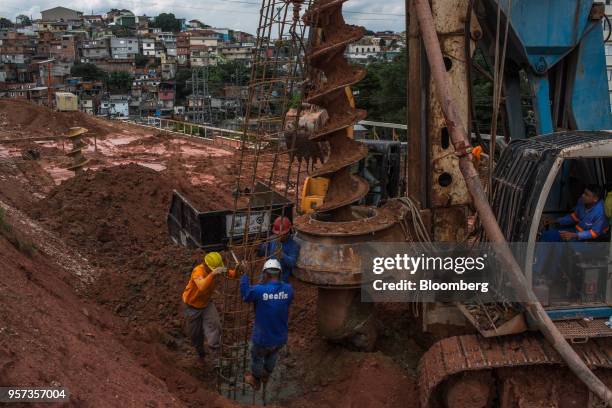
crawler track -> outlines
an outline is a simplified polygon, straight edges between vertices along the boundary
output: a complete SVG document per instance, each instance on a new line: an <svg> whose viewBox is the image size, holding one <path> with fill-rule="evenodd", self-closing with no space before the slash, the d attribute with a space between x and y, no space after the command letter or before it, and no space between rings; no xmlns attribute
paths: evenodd
<svg viewBox="0 0 612 408"><path fill-rule="evenodd" d="M443 389L443 384L452 377L465 372L473 372L505 368L515 368L539 366L563 366L563 361L554 349L545 341L541 335L528 333L517 336L512 336L487 339L477 335L468 335L446 338L434 344L425 354L420 361L418 370L420 405L423 408L432 406L432 396ZM586 343L573 345L577 352L591 369L599 368L612 369L612 342L608 339L601 339L592 339Z"/></svg>

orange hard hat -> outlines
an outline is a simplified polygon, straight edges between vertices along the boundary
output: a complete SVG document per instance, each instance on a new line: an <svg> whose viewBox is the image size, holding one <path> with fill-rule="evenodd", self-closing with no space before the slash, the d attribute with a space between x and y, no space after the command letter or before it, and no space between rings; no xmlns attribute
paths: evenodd
<svg viewBox="0 0 612 408"><path fill-rule="evenodd" d="M281 234L286 233L290 231L292 227L292 224L288 217L277 217L274 222L273 226L272 231L275 234Z"/></svg>

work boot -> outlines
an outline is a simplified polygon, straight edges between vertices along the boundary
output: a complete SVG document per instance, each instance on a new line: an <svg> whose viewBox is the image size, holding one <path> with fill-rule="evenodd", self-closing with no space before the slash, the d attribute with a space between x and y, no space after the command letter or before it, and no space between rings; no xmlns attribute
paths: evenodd
<svg viewBox="0 0 612 408"><path fill-rule="evenodd" d="M255 377L250 373L246 373L244 378L246 383L250 385L253 389L254 391L258 391L261 387L261 383L259 379Z"/></svg>

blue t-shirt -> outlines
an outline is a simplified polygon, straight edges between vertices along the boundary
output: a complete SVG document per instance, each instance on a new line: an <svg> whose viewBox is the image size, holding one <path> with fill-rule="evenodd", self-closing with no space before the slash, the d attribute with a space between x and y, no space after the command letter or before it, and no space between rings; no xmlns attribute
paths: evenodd
<svg viewBox="0 0 612 408"><path fill-rule="evenodd" d="M248 276L244 275L241 279L240 286L241 294L244 301L254 303L255 307L255 321L251 339L254 344L261 347L275 347L284 345L287 341L288 329L289 308L294 296L292 285L282 282L271 282L251 286L249 280Z"/></svg>
<svg viewBox="0 0 612 408"><path fill-rule="evenodd" d="M291 237L281 243L279 240L274 240L260 246L258 251L260 256L266 255L266 248L267 250L267 256L271 259L275 259L275 252L279 243L281 244L281 252L282 256L280 260L282 268L282 281L287 282L289 277L293 272L294 267L296 266L300 250L299 244Z"/></svg>

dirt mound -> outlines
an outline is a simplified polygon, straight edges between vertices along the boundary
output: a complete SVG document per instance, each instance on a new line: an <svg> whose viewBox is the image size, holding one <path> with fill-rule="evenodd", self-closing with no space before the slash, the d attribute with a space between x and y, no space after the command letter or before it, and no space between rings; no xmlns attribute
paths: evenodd
<svg viewBox="0 0 612 408"><path fill-rule="evenodd" d="M0 220L0 290L6 294L0 304L0 383L27 386L63 386L69 388L72 406L105 407L109 406L152 407L191 406L227 407L235 405L211 391L209 374L206 381L202 381L202 369L193 369L193 357L186 363L178 358L164 333L153 325L138 328L126 323L95 303L78 296L76 289L83 290L82 282L90 282L89 277L99 274L95 271L87 271L91 266L78 252L67 248L51 234L41 229L38 224L16 210L6 206L7 210Z"/></svg>
<svg viewBox="0 0 612 408"><path fill-rule="evenodd" d="M89 129L90 135L103 136L112 131L112 128L103 121L81 112L57 112L46 107L33 104L27 101L13 100L0 100L0 131L14 132L24 137L49 136L64 134L70 127L80 126Z"/></svg>
<svg viewBox="0 0 612 408"><path fill-rule="evenodd" d="M199 254L171 244L166 227L166 217L173 189L181 190L196 205L207 201L206 191L198 192L178 177L171 179L153 170L134 164L130 164L103 169L96 172L88 171L63 183L51 191L47 197L34 205L33 216L58 233L71 244L87 253L96 265L106 271L92 290L92 296L129 320L143 323L152 321L158 322L167 328L179 329L180 296L188 274L199 259Z"/></svg>
<svg viewBox="0 0 612 408"><path fill-rule="evenodd" d="M325 358L313 357L311 363L317 362L318 366L312 366L305 374L305 382L313 384L303 397L291 401L289 405L298 408L325 407L329 406L370 408L379 407L416 408L418 405L415 380L399 368L390 357L377 353L366 354L358 353L348 353L343 351L331 349ZM312 381L307 377L313 377Z"/></svg>
<svg viewBox="0 0 612 408"><path fill-rule="evenodd" d="M30 258L20 252L0 235L0 289L5 295L0 305L0 383L5 385L36 386L64 386L70 391L71 405L96 407L119 406L182 406L180 400L171 394L164 383L141 367L108 329L113 319L103 310L78 298L65 280L69 280L67 274L38 252Z"/></svg>

